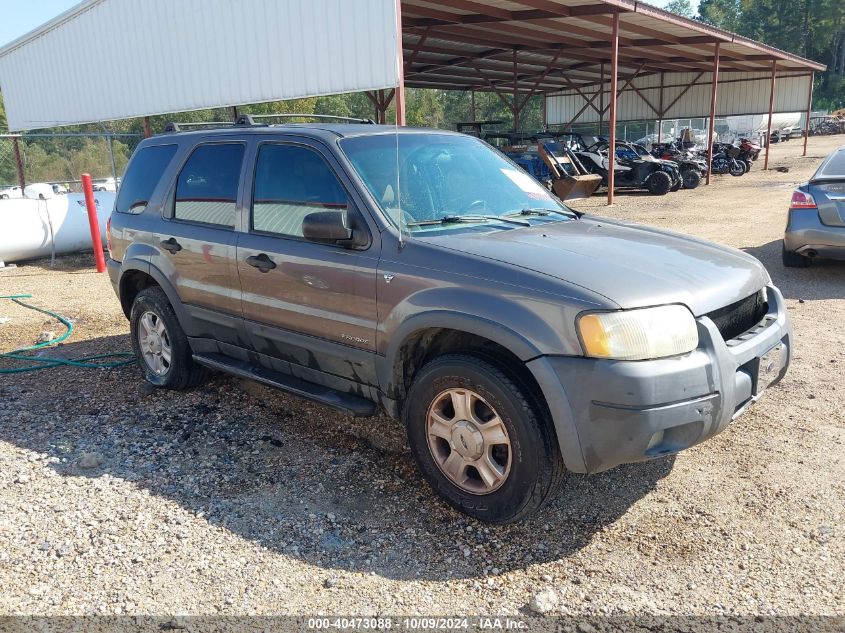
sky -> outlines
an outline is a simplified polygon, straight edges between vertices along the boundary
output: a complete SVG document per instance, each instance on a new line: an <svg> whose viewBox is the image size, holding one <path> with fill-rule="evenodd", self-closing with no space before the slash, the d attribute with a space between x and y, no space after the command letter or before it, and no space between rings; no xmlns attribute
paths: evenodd
<svg viewBox="0 0 845 633"><path fill-rule="evenodd" d="M0 0L0 47L34 29L79 3L79 0Z"/></svg>
<svg viewBox="0 0 845 633"><path fill-rule="evenodd" d="M0 0L0 47L34 29L79 3L79 0ZM664 7L669 0L648 0L652 4L659 7ZM698 5L698 0L691 0L694 10Z"/></svg>

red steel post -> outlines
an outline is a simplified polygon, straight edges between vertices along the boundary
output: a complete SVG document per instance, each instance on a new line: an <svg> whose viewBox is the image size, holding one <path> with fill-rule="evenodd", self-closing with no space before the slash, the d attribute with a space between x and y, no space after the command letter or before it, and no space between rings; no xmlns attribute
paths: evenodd
<svg viewBox="0 0 845 633"><path fill-rule="evenodd" d="M716 41L715 47L711 83L711 87L710 116L708 128L708 151L706 179L706 184L709 185L711 177L713 153L713 138L715 127L716 106L717 98L720 50L720 42Z"/></svg>
<svg viewBox="0 0 845 633"><path fill-rule="evenodd" d="M618 48L619 42L619 13L618 11L613 14L613 23L611 47L611 65L610 78L609 131L608 164L608 206L613 204L615 177L615 154L617 103Z"/></svg>
<svg viewBox="0 0 845 633"><path fill-rule="evenodd" d="M101 273L106 271L106 267L102 243L97 214L96 204L93 191L91 175L85 173L81 175L82 186L85 198L90 230L96 265L97 272Z"/></svg>
<svg viewBox="0 0 845 633"><path fill-rule="evenodd" d="M803 151L802 156L807 156L807 148L810 126L810 122L812 102L814 83L814 72L810 74L810 81L807 105L805 126L804 133Z"/></svg>
<svg viewBox="0 0 845 633"><path fill-rule="evenodd" d="M764 170L768 170L769 158L771 142L772 124L772 120L776 83L776 77L777 61L776 59L772 61L772 69L769 104L767 133L766 140L766 149L764 163Z"/></svg>
<svg viewBox="0 0 845 633"><path fill-rule="evenodd" d="M406 123L405 110L405 96L404 63L403 38L402 22L401 0L395 0L396 15L397 59L398 84L395 91L396 124L403 127Z"/></svg>

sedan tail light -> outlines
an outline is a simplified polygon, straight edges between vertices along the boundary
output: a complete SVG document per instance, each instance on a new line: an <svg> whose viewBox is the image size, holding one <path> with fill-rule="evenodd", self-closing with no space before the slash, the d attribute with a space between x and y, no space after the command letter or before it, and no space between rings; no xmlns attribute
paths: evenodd
<svg viewBox="0 0 845 633"><path fill-rule="evenodd" d="M790 205L790 208L818 208L812 195L797 189L793 193Z"/></svg>

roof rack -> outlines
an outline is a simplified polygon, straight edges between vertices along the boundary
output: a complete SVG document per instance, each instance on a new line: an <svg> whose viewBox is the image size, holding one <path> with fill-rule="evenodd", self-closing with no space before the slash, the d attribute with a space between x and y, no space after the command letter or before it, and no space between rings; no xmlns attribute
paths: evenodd
<svg viewBox="0 0 845 633"><path fill-rule="evenodd" d="M184 131L190 128L217 127L230 127L235 125L231 122L171 122L166 123L164 130L167 133Z"/></svg>
<svg viewBox="0 0 845 633"><path fill-rule="evenodd" d="M374 120L367 118L359 118L321 114L297 113L277 113L275 114L263 114L255 115L245 114L239 115L234 124L238 126L265 125L259 121L276 118L280 119L305 118L313 119L340 121L362 124L375 124Z"/></svg>
<svg viewBox="0 0 845 633"><path fill-rule="evenodd" d="M298 118L307 118L323 120L342 121L363 124L376 124L372 119L367 119L330 115L301 113L278 113L276 114L263 114L257 115L241 114L233 121L193 122L169 122L165 125L164 133L172 133L186 131L190 129L238 127L265 126L269 124L261 121L273 118L287 119Z"/></svg>

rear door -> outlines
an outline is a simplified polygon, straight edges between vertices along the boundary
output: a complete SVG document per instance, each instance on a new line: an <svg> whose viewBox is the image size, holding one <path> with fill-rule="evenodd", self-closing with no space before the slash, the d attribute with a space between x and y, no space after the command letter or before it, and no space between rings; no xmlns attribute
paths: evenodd
<svg viewBox="0 0 845 633"><path fill-rule="evenodd" d="M330 152L306 139L284 141L267 139L256 144L248 186L253 193L248 210L249 221L237 243L237 267L241 285L244 325L256 351L313 371L324 372L361 383L376 384L373 361L376 333L376 277L380 244L378 232L367 226L352 194L353 189ZM335 245L310 242L303 238L302 223L307 214L327 210L356 214L358 220L347 219L347 225L357 224L369 230L370 245L358 250ZM320 375L293 369L293 373L312 380Z"/></svg>
<svg viewBox="0 0 845 633"><path fill-rule="evenodd" d="M206 337L229 343L244 345L241 326L240 305L240 290L235 263L237 204L239 187L242 177L245 142L203 142L194 147L182 165L163 211L164 221L157 245L161 254L160 268L173 283L191 321L188 328L193 336Z"/></svg>

